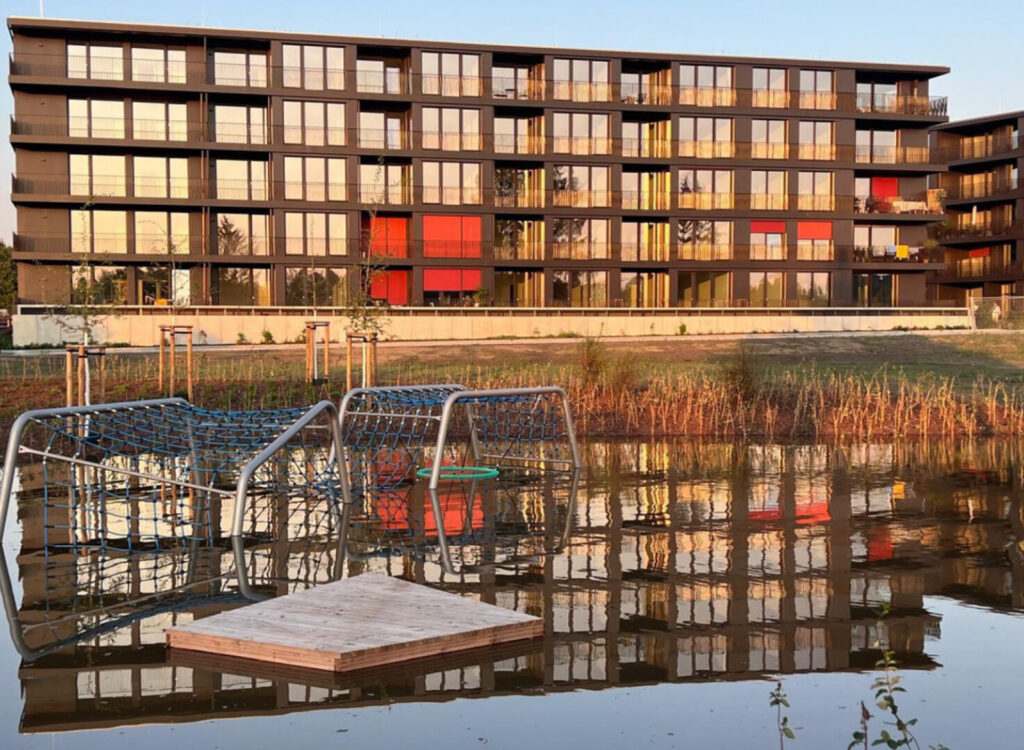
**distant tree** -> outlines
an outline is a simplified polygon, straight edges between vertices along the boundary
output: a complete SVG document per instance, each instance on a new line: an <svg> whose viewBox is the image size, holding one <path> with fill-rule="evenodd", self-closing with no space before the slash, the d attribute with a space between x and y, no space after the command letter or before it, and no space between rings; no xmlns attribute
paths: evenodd
<svg viewBox="0 0 1024 750"><path fill-rule="evenodd" d="M0 309L5 309L12 313L14 312L14 305L17 294L17 277L16 266L12 258L12 248L0 240Z"/></svg>

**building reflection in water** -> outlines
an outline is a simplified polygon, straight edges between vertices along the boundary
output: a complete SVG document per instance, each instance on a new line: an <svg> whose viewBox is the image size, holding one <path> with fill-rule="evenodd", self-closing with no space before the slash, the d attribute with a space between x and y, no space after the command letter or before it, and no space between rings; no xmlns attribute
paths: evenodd
<svg viewBox="0 0 1024 750"><path fill-rule="evenodd" d="M442 496L440 520L423 494L374 496L351 514L344 553L331 516L300 500L286 499L268 511L261 533L242 552L245 579L259 595L273 595L365 571L385 572L544 618L544 639L373 673L331 676L166 651L164 629L243 604L230 545L157 553L44 548L39 467L24 467L19 512L25 535L16 564L24 594L13 605L23 648L44 654L22 661L23 732L35 732L284 712L310 708L642 684L666 681L758 678L767 674L871 668L878 639L894 650L905 668L931 668L925 640L940 637L940 619L927 611L923 597L941 594L998 610L1024 609L1021 446L991 443L905 447L874 445L848 447L666 443L601 443L586 446L586 470L574 503L571 487L555 479L526 487L502 484L454 485ZM435 530L441 522L450 538L456 573L446 573L438 561ZM880 628L875 611L884 603L892 609ZM217 509L225 530L230 510Z"/></svg>

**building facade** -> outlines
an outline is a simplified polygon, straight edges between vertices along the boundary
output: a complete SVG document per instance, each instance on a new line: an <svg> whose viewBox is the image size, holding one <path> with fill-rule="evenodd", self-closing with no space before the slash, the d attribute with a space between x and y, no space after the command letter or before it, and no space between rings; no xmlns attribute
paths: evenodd
<svg viewBox="0 0 1024 750"><path fill-rule="evenodd" d="M1024 156L1019 137L1020 128L1024 121L1024 110L938 125L934 134L936 154L948 164L948 172L939 177L946 209L946 222L934 228L934 236L942 243L946 266L934 279L939 288L936 295L963 303L972 297L1024 297L1024 224L1021 220L1024 199L1018 178L1018 171Z"/></svg>
<svg viewBox="0 0 1024 750"><path fill-rule="evenodd" d="M12 59L15 243L21 304L62 305L84 301L146 306L332 307L361 293L395 306L608 307L916 306L939 298L925 276L944 267L927 240L928 225L943 218L927 179L940 168L929 149L928 127L945 122L946 101L929 95L930 79L949 71L942 67L549 49L17 18L8 20L14 51Z"/></svg>

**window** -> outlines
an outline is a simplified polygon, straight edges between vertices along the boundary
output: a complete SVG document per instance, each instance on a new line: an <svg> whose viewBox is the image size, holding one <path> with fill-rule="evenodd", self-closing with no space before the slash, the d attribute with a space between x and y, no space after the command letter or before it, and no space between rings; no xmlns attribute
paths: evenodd
<svg viewBox="0 0 1024 750"><path fill-rule="evenodd" d="M368 257L397 257L404 258L409 256L410 221L409 217L383 216L373 216L363 215L361 221L361 252Z"/></svg>
<svg viewBox="0 0 1024 750"><path fill-rule="evenodd" d="M184 103L142 102L132 102L132 138L139 140L157 140L184 141L188 140L187 107ZM243 110L246 108L230 108Z"/></svg>
<svg viewBox="0 0 1024 750"><path fill-rule="evenodd" d="M648 122L632 122L626 121L622 123L622 155L629 157L648 157L667 158L671 156L670 126L670 120L659 120Z"/></svg>
<svg viewBox="0 0 1024 750"><path fill-rule="evenodd" d="M686 272L680 273L679 284L679 304L683 306L706 307L720 307L732 304L731 294L732 282L732 276L731 272L709 271L699 271L694 273Z"/></svg>
<svg viewBox="0 0 1024 750"><path fill-rule="evenodd" d="M545 203L544 176L544 170L540 168L528 169L520 169L512 167L497 167L494 172L494 205L500 207L543 207Z"/></svg>
<svg viewBox="0 0 1024 750"><path fill-rule="evenodd" d="M268 218L267 214L219 213L216 216L217 250L218 255L269 255L268 236Z"/></svg>
<svg viewBox="0 0 1024 750"><path fill-rule="evenodd" d="M424 215L422 219L423 255L427 258L481 258L482 221L480 216L436 215Z"/></svg>
<svg viewBox="0 0 1024 750"><path fill-rule="evenodd" d="M586 102L591 101L611 102L611 95L608 60L599 60L555 58L553 62L554 99Z"/></svg>
<svg viewBox="0 0 1024 750"><path fill-rule="evenodd" d="M188 213L182 212L147 211L136 211L134 215L135 254L140 255L157 255L190 254L190 217Z"/></svg>
<svg viewBox="0 0 1024 750"><path fill-rule="evenodd" d="M835 210L835 200L833 188L833 172L809 172L801 171L798 175L798 210L830 211Z"/></svg>
<svg viewBox="0 0 1024 750"><path fill-rule="evenodd" d="M494 125L494 152L501 153L543 154L545 149L544 138L544 119L540 116L534 117L495 117L493 121Z"/></svg>
<svg viewBox="0 0 1024 750"><path fill-rule="evenodd" d="M423 148L458 151L463 150L481 150L480 129L480 110L473 109L424 107L422 111L423 127L422 132Z"/></svg>
<svg viewBox="0 0 1024 750"><path fill-rule="evenodd" d="M594 154L611 154L610 125L610 117L604 114L574 113L557 112L553 114L553 153Z"/></svg>
<svg viewBox="0 0 1024 750"><path fill-rule="evenodd" d="M667 307L669 300L669 276L668 272L652 271L642 271L638 272L624 271L620 273L620 293L623 306L635 308L646 308Z"/></svg>
<svg viewBox="0 0 1024 750"><path fill-rule="evenodd" d="M284 156L284 196L286 200L325 201L347 201L347 172L346 159L296 156Z"/></svg>
<svg viewBox="0 0 1024 750"><path fill-rule="evenodd" d="M479 55L471 54L422 52L422 93L446 96L481 96L480 61Z"/></svg>
<svg viewBox="0 0 1024 750"><path fill-rule="evenodd" d="M637 72L621 72L620 77L620 101L629 104L647 104L668 105L672 104L671 70L666 68L662 70L641 73Z"/></svg>
<svg viewBox="0 0 1024 750"><path fill-rule="evenodd" d="M786 210L788 203L787 172L779 170L751 170L751 208L757 210Z"/></svg>
<svg viewBox="0 0 1024 750"><path fill-rule="evenodd" d="M344 47L326 47L315 45L303 45L283 44L282 49L282 85L287 88L303 88L313 90L344 90Z"/></svg>
<svg viewBox="0 0 1024 750"><path fill-rule="evenodd" d="M578 165L556 165L553 169L553 205L558 206L589 207L607 207L611 206L610 183L610 167Z"/></svg>
<svg viewBox="0 0 1024 750"><path fill-rule="evenodd" d="M836 109L836 99L834 91L834 75L833 71L817 70L800 70L799 83L800 90L799 103L800 109Z"/></svg>
<svg viewBox="0 0 1024 750"><path fill-rule="evenodd" d="M286 212L284 216L285 220L285 253L291 255L323 256L328 255L347 255L347 231L348 215L343 213L297 212Z"/></svg>
<svg viewBox="0 0 1024 750"><path fill-rule="evenodd" d="M733 156L733 122L732 118L688 117L679 117L679 155L684 157L715 158Z"/></svg>
<svg viewBox="0 0 1024 750"><path fill-rule="evenodd" d="M176 49L132 47L131 51L132 81L181 84L186 82L186 55L184 49Z"/></svg>
<svg viewBox="0 0 1024 750"><path fill-rule="evenodd" d="M403 164L374 164L360 164L360 201L364 203L374 203L401 204L410 202L411 177L410 166Z"/></svg>
<svg viewBox="0 0 1024 750"><path fill-rule="evenodd" d="M893 307L895 295L895 276L887 273L853 273L854 298L858 306L877 307Z"/></svg>
<svg viewBox="0 0 1024 750"><path fill-rule="evenodd" d="M544 221L531 219L509 219L495 218L494 258L504 260L542 260L544 256Z"/></svg>
<svg viewBox="0 0 1024 750"><path fill-rule="evenodd" d="M188 162L186 158L150 157L136 156L132 158L134 197L167 198L188 198Z"/></svg>
<svg viewBox="0 0 1024 750"><path fill-rule="evenodd" d="M786 260L786 238L785 221L750 221L750 243L749 260Z"/></svg>
<svg viewBox="0 0 1024 750"><path fill-rule="evenodd" d="M834 253L832 237L832 222L814 222L800 221L797 226L797 260L828 261L834 260Z"/></svg>
<svg viewBox="0 0 1024 750"><path fill-rule="evenodd" d="M423 281L424 303L429 306L465 306L486 297L486 290L482 284L482 271L478 268L452 268L428 268L423 270Z"/></svg>
<svg viewBox="0 0 1024 750"><path fill-rule="evenodd" d="M126 196L126 185L125 156L116 156L69 154L69 180L70 196Z"/></svg>
<svg viewBox="0 0 1024 750"><path fill-rule="evenodd" d="M553 272L553 305L582 308L597 307L608 307L608 274L604 271L583 271L559 270Z"/></svg>
<svg viewBox="0 0 1024 750"><path fill-rule="evenodd" d="M492 94L493 98L543 100L545 93L545 78L543 64L532 66L504 66L495 64L492 68Z"/></svg>
<svg viewBox="0 0 1024 750"><path fill-rule="evenodd" d="M825 121L800 121L799 126L799 158L807 160L835 160L835 149L833 141L834 123Z"/></svg>
<svg viewBox="0 0 1024 750"><path fill-rule="evenodd" d="M357 59L356 68L357 90L361 92L372 93L402 94L409 93L407 70L407 61L403 59Z"/></svg>
<svg viewBox="0 0 1024 750"><path fill-rule="evenodd" d="M237 52L215 51L213 56L214 66L214 83L218 85L245 87L258 87L262 88L267 86L267 54L262 52Z"/></svg>
<svg viewBox="0 0 1024 750"><path fill-rule="evenodd" d="M124 80L124 49L120 46L93 44L67 44L67 78L84 78L98 80Z"/></svg>
<svg viewBox="0 0 1024 750"><path fill-rule="evenodd" d="M211 281L213 304L227 306L270 306L269 270L264 268L240 267L217 267Z"/></svg>
<svg viewBox="0 0 1024 750"><path fill-rule="evenodd" d="M868 163L897 163L901 156L914 156L921 155L927 160L928 147L912 150L907 150L909 154L902 154L898 146L898 131L869 130L857 130L856 135L855 157L857 162Z"/></svg>
<svg viewBox="0 0 1024 750"><path fill-rule="evenodd" d="M606 259L610 257L609 239L610 235L610 221L606 219L555 218L552 225L553 231L553 240L552 247L553 257L557 259L578 259L583 260Z"/></svg>
<svg viewBox="0 0 1024 750"><path fill-rule="evenodd" d="M896 259L898 250L898 230L896 226L876 225L854 225L854 261L861 262L883 262Z"/></svg>
<svg viewBox="0 0 1024 750"><path fill-rule="evenodd" d="M344 306L348 301L347 268L286 267L285 272L285 305L313 307L319 306L336 307Z"/></svg>
<svg viewBox="0 0 1024 750"><path fill-rule="evenodd" d="M620 259L626 262L653 261L667 262L669 258L669 225L667 221L644 222L632 221L622 221L621 228Z"/></svg>
<svg viewBox="0 0 1024 750"><path fill-rule="evenodd" d="M856 86L856 107L859 112L895 112L899 111L901 103L898 98L896 83L858 82ZM927 108L917 114L928 114Z"/></svg>
<svg viewBox="0 0 1024 750"><path fill-rule="evenodd" d="M102 266L90 265L84 266L72 267L70 276L71 282L70 296L72 304L87 305L107 304L112 305L125 304L126 270L124 266Z"/></svg>
<svg viewBox="0 0 1024 750"><path fill-rule="evenodd" d="M127 254L127 213L123 211L93 210L71 210L70 215L70 238L71 252L89 254Z"/></svg>
<svg viewBox="0 0 1024 750"><path fill-rule="evenodd" d="M828 306L830 302L831 273L825 272L801 272L796 274L796 284L797 304L807 306Z"/></svg>
<svg viewBox="0 0 1024 750"><path fill-rule="evenodd" d="M345 145L346 140L345 123L345 104L339 103L284 101L283 106L283 139L285 144L303 144L308 146Z"/></svg>
<svg viewBox="0 0 1024 750"><path fill-rule="evenodd" d="M215 164L215 187L217 199L250 200L267 200L268 195L267 172L267 163L262 161L254 161L230 159L216 159Z"/></svg>
<svg viewBox="0 0 1024 750"><path fill-rule="evenodd" d="M784 286L785 276L782 272L760 272L752 271L749 275L749 296L750 306L755 307L781 306L785 300Z"/></svg>
<svg viewBox="0 0 1024 750"><path fill-rule="evenodd" d="M729 221L691 220L680 220L677 229L677 238L679 246L679 259L684 260L724 260L733 258L733 223Z"/></svg>
<svg viewBox="0 0 1024 750"><path fill-rule="evenodd" d="M786 70L782 68L767 68L755 67L752 71L752 106L757 107L784 108L789 106L789 98L787 86L787 77Z"/></svg>
<svg viewBox="0 0 1024 750"><path fill-rule="evenodd" d="M753 119L751 125L751 158L783 159L788 157L787 129L785 120L777 120Z"/></svg>
<svg viewBox="0 0 1024 750"><path fill-rule="evenodd" d="M161 265L155 264L148 266L138 266L136 270L136 286L138 303L146 305L188 305L192 304L193 289L192 270L179 268L166 264Z"/></svg>
<svg viewBox="0 0 1024 750"><path fill-rule="evenodd" d="M728 209L734 206L733 187L733 171L714 169L684 169L679 169L678 182L679 208L700 209Z"/></svg>
<svg viewBox="0 0 1024 750"><path fill-rule="evenodd" d="M735 102L735 90L733 86L733 67L727 66L680 64L679 68L680 104L703 106L733 106Z"/></svg>
<svg viewBox="0 0 1024 750"><path fill-rule="evenodd" d="M480 204L481 200L480 185L480 164L476 162L450 162L424 161L422 165L423 175L423 203L440 203L449 205Z"/></svg>
<svg viewBox="0 0 1024 750"><path fill-rule="evenodd" d="M359 147L377 150L386 150L405 149L409 147L408 138L407 116L402 113L364 111L359 111Z"/></svg>
<svg viewBox="0 0 1024 750"><path fill-rule="evenodd" d="M538 271L494 271L494 305L501 307L542 307L544 303L544 278L542 273Z"/></svg>
<svg viewBox="0 0 1024 750"><path fill-rule="evenodd" d="M622 172L622 207L626 209L647 210L667 210L670 205L670 171L654 171L650 172Z"/></svg>
<svg viewBox="0 0 1024 750"><path fill-rule="evenodd" d="M125 139L125 103L121 100L91 100L69 99L68 104L68 137L81 137L101 139Z"/></svg>

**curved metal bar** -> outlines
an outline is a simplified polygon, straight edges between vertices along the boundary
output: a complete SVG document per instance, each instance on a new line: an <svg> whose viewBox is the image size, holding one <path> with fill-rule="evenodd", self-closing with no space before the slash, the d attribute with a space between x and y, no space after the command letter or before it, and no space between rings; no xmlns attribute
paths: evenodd
<svg viewBox="0 0 1024 750"><path fill-rule="evenodd" d="M14 474L21 440L26 429L31 422L42 419L104 412L114 410L189 403L186 399L176 397L169 398L80 406L40 409L27 411L18 416L12 426L7 446L0 484L0 537L5 529L13 483ZM65 457L53 456L59 460Z"/></svg>

